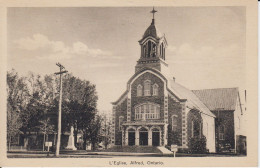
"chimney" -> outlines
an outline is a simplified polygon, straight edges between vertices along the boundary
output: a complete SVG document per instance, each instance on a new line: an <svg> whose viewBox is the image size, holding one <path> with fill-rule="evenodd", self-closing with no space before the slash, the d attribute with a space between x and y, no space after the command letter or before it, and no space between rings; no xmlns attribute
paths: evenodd
<svg viewBox="0 0 260 168"><path fill-rule="evenodd" d="M173 81L175 82L175 77L173 77Z"/></svg>

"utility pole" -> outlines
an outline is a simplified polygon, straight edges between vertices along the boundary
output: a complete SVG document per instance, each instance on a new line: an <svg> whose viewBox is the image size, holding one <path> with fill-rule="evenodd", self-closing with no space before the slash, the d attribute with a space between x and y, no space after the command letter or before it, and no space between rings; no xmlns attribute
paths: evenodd
<svg viewBox="0 0 260 168"><path fill-rule="evenodd" d="M105 115L105 149L107 149L107 124L106 121L107 123L106 118L106 113Z"/></svg>
<svg viewBox="0 0 260 168"><path fill-rule="evenodd" d="M58 136L57 140L56 151L55 155L58 156L59 156L60 149L61 135L61 115L62 99L62 75L63 73L67 73L69 71L66 71L64 65L63 67L60 63L56 63L56 65L60 68L60 72L56 72L55 75L60 75L60 87L59 102L59 106L58 121Z"/></svg>

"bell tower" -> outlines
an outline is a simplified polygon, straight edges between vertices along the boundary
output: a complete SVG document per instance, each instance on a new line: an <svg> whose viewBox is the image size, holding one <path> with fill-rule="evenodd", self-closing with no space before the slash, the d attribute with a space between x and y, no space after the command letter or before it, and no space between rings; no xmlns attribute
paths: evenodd
<svg viewBox="0 0 260 168"><path fill-rule="evenodd" d="M148 67L156 69L162 72L164 68L168 69L168 64L166 63L165 50L167 46L167 42L165 36L166 35L162 35L155 25L155 21L154 16L157 11L153 8L154 9L150 12L153 14L153 18L151 24L146 30L142 38L139 42L141 49L141 54L140 58L137 62L137 64L135 68L136 73L137 72L143 68Z"/></svg>

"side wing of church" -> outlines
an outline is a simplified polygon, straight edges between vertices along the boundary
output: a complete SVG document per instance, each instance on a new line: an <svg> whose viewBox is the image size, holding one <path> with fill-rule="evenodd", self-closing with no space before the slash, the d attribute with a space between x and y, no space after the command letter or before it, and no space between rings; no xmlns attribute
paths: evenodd
<svg viewBox="0 0 260 168"><path fill-rule="evenodd" d="M117 101L113 102L112 119L112 135L111 139L113 145L132 146L132 145L155 146L169 146L173 144L184 150L188 149L192 140L196 138L204 138L206 141L206 147L209 152L215 152L215 116L200 100L192 91L175 82L174 78L170 77L166 60L166 54L165 50L167 46L167 42L165 36L160 33L156 27L154 17L150 26L148 27L139 43L141 47L141 55L135 67L135 74L131 77L127 83L127 89ZM157 12L153 10L152 12Z"/></svg>

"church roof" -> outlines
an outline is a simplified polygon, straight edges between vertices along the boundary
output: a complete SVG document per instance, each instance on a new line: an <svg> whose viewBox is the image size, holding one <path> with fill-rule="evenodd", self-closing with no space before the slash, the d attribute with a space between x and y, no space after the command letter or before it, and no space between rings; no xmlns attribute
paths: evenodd
<svg viewBox="0 0 260 168"><path fill-rule="evenodd" d="M156 26L155 27L154 21L154 19L151 24L146 30L143 36L143 39L149 36L151 36L157 39L162 38L160 37L164 37L163 36Z"/></svg>
<svg viewBox="0 0 260 168"><path fill-rule="evenodd" d="M238 95L238 88L220 88L216 89L211 89L197 90L193 90L193 92L209 109L213 111L218 109L225 110L235 110L236 108L236 103Z"/></svg>
<svg viewBox="0 0 260 168"><path fill-rule="evenodd" d="M190 90L179 84L172 80L170 80L170 84L171 88L176 96L182 99L187 99L187 103L188 107L193 109L194 108L200 111L205 114L210 116L215 117L215 116L205 104Z"/></svg>

